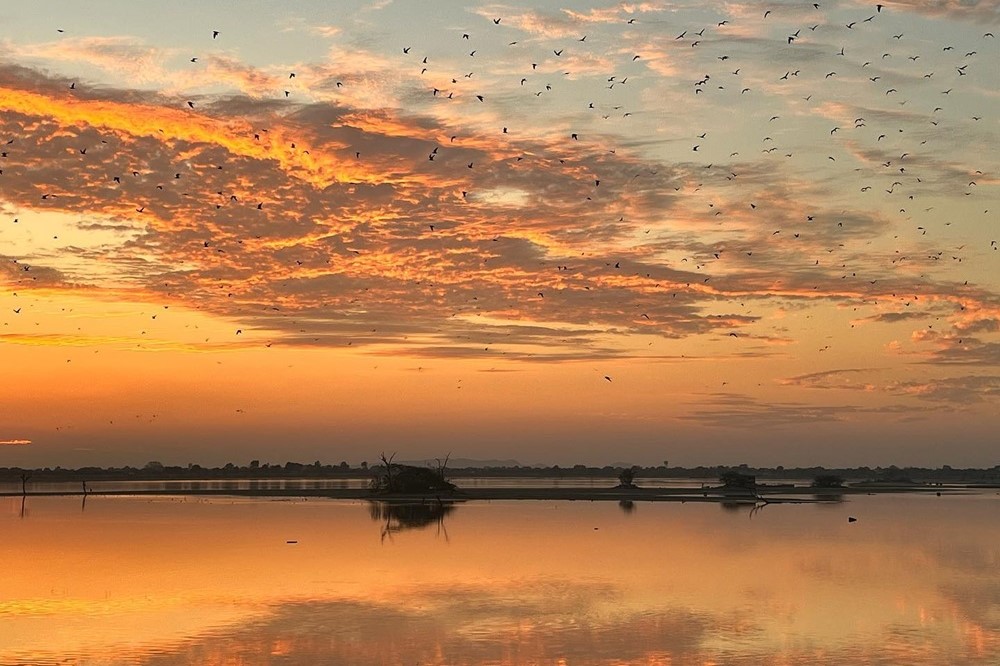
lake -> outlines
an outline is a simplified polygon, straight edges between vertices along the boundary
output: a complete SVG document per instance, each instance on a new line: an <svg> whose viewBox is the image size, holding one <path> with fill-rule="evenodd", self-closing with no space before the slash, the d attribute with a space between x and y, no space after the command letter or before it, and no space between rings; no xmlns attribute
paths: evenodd
<svg viewBox="0 0 1000 666"><path fill-rule="evenodd" d="M100 493L111 492L168 492L214 490L237 491L264 490L325 490L366 489L370 487L371 477L357 478L286 478L240 479L129 480L87 481L88 490ZM616 477L506 477L454 477L449 475L449 479L461 488L607 488L619 482ZM641 485L648 488L697 487L701 484L718 485L718 477L706 478L642 478ZM29 492L42 493L76 493L81 491L81 481L31 481L28 485ZM21 493L21 482L16 480L0 481L0 493ZM808 487L809 480L769 480L765 483L791 483Z"/></svg>
<svg viewBox="0 0 1000 666"><path fill-rule="evenodd" d="M1000 664L1000 495L993 490L959 495L854 495L837 504L769 505L757 511L717 504L507 501L400 507L349 501L204 498L52 497L0 498L0 556L5 565L0 581L0 664L158 665L179 664L536 664L541 665L710 664Z"/></svg>

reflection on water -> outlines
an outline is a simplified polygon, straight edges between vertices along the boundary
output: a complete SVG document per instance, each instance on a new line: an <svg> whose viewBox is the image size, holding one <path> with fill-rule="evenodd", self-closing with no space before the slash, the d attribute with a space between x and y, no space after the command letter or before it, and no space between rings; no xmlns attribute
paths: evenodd
<svg viewBox="0 0 1000 666"><path fill-rule="evenodd" d="M1000 664L1000 495L853 497L839 505L766 505L747 520L752 503L730 510L703 503L501 502L394 504L361 502L89 497L82 513L79 498L28 497L22 517L21 497L0 499L0 555L7 566L0 580L0 664L358 664L940 664Z"/></svg>
<svg viewBox="0 0 1000 666"><path fill-rule="evenodd" d="M209 490L218 491L368 489L370 485L370 478L333 478L319 479L297 478L273 478L269 479L163 480L143 480L85 481L87 490L100 493L148 491L190 491ZM607 488L616 484L619 480L606 477L499 477L489 478L449 477L461 488ZM672 487L697 487L702 484L717 485L718 478L651 478L639 480L638 486L649 488ZM27 488L29 493L81 492L81 482L36 482L28 481ZM20 481L0 480L0 493L20 493L22 489ZM798 485L804 484L803 480L797 480Z"/></svg>
<svg viewBox="0 0 1000 666"><path fill-rule="evenodd" d="M149 491L173 492L210 490L215 491L299 490L318 490L365 489L369 487L369 479L277 479L152 480L143 480L131 481L125 480L70 482L29 482L27 486L28 493L80 493L84 490L97 493ZM0 481L0 492L21 493L20 482Z"/></svg>
<svg viewBox="0 0 1000 666"><path fill-rule="evenodd" d="M266 663L258 655L271 654L270 660L284 664L460 664L563 663L559 659L571 658L573 663L643 663L651 652L688 660L698 655L698 646L711 621L682 609L612 613L606 612L602 590L539 582L531 590L515 598L458 586L419 596L402 595L395 604L373 604L352 601L285 604L267 618L230 634L209 636L185 645L182 651L151 658L149 664L194 663Z"/></svg>
<svg viewBox="0 0 1000 666"><path fill-rule="evenodd" d="M445 502L438 501L408 502L397 502L375 501L369 502L369 509L372 520L383 523L381 535L383 539L401 531L426 528L431 525L436 525L438 535L443 534L447 541L447 532L444 526L444 518L457 508L453 502Z"/></svg>

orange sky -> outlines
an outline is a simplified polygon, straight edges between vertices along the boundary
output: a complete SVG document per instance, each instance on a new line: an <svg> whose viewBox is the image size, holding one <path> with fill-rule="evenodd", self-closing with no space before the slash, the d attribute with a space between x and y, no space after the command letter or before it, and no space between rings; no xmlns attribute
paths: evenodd
<svg viewBox="0 0 1000 666"><path fill-rule="evenodd" d="M818 10L780 7L763 17L756 5L579 3L561 9L513 8L496 24L494 7L462 5L449 20L390 5L311 3L244 16L196 6L139 13L106 2L88 16L69 3L54 13L16 7L0 29L0 356L9 378L0 388L0 443L31 442L0 447L0 466L170 463L373 459L383 447L409 459L440 455L567 463L928 464L993 465L1000 390L999 160L997 142L1000 46L981 25L995 19L978 6L899 1L869 20L869 7L845 2Z"/></svg>

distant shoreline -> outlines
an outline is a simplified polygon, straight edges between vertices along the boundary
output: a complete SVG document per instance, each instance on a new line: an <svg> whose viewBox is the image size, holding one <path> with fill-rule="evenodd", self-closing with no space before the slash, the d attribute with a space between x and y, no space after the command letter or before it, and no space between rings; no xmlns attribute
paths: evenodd
<svg viewBox="0 0 1000 666"><path fill-rule="evenodd" d="M484 479L539 478L569 481L576 479L614 483L623 469L632 469L637 481L660 479L687 480L696 483L707 480L716 481L724 474L731 473L753 476L760 484L779 480L810 482L818 476L835 476L850 484L862 482L897 483L1000 484L1000 465L989 468L955 468L945 465L939 468L890 466L884 467L755 467L740 465L697 466L693 467L608 465L599 467L579 465L568 466L484 466L474 467L448 466L444 472L446 478L467 480ZM165 465L153 461L141 467L83 467L74 469L58 467L34 468L0 467L0 482L20 483L20 476L26 475L31 483L132 482L206 482L307 480L311 481L370 480L382 469L382 464L360 465L287 462L283 464L253 462L248 465L229 464L218 467L205 467L192 463L185 466Z"/></svg>
<svg viewBox="0 0 1000 666"><path fill-rule="evenodd" d="M408 503L481 501L644 501L766 503L801 503L836 502L850 494L932 493L953 495L995 489L1000 491L1000 484L933 485L925 484L878 484L850 485L839 488L815 488L807 486L761 486L755 491L717 487L623 488L469 488L447 493L396 494L375 493L367 489L304 489L300 488L252 489L148 489L116 490L42 490L31 492L1 491L0 497L212 497L329 499L338 500L365 500L381 502Z"/></svg>

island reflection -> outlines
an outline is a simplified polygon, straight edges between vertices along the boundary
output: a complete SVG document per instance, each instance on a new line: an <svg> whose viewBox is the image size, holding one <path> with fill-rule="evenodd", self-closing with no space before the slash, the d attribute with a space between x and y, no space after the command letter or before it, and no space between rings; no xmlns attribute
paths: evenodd
<svg viewBox="0 0 1000 666"><path fill-rule="evenodd" d="M368 503L370 516L373 521L382 523L381 537L383 541L395 534L409 530L420 530L433 525L437 527L437 534L443 534L447 540L447 532L444 525L444 519L456 509L456 502L435 500L422 502L409 502L377 501L373 500Z"/></svg>

